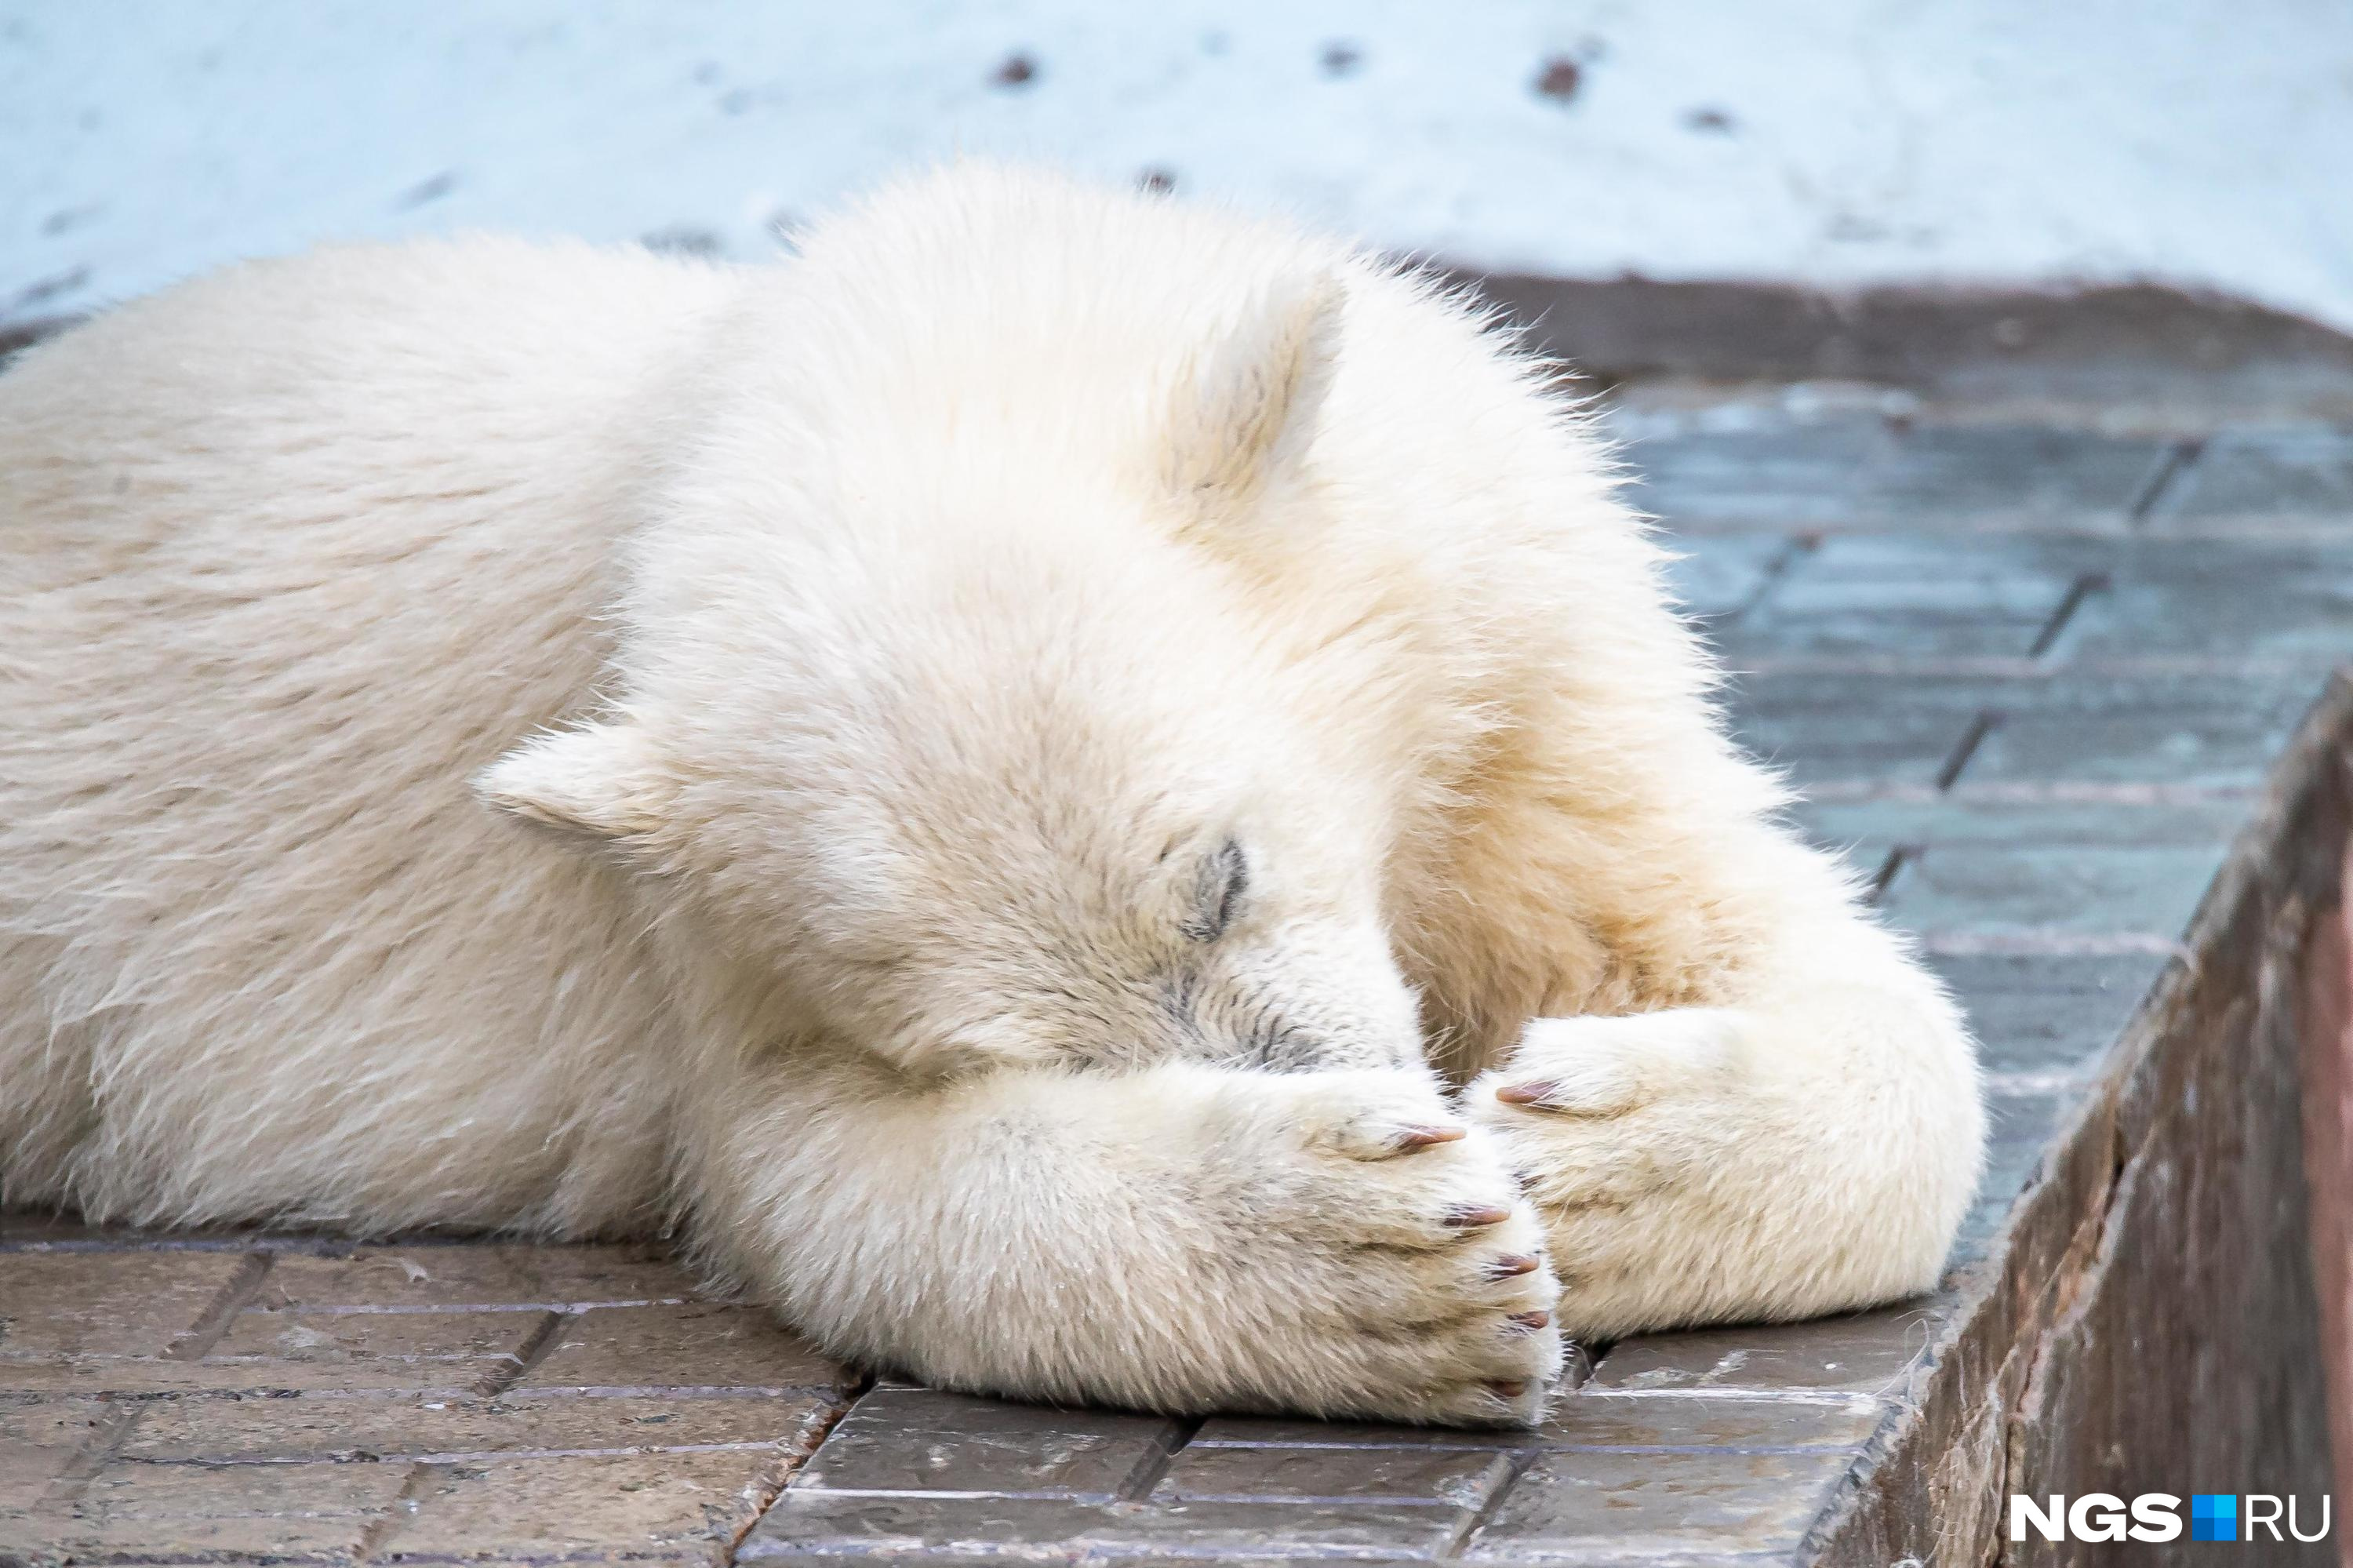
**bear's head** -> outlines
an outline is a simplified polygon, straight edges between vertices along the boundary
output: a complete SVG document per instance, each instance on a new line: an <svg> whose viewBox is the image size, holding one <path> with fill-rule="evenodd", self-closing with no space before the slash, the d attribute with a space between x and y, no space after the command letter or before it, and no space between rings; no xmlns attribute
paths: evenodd
<svg viewBox="0 0 2353 1568"><path fill-rule="evenodd" d="M722 418L658 523L634 545L615 699L598 720L525 741L480 778L490 803L602 846L643 878L670 920L779 997L792 1029L871 1051L913 1071L951 1071L992 1061L1128 1063L1181 1057L1292 1066L1392 1063L1419 1057L1416 1001L1389 950L1382 874L1400 766L1331 710L1348 683L1308 655L1246 562L1197 536L1296 501L1345 296L1324 275L1253 299L1145 405L1160 433L1146 448L1106 435L1045 450L987 408L952 408L879 435L852 387L818 405Z"/></svg>

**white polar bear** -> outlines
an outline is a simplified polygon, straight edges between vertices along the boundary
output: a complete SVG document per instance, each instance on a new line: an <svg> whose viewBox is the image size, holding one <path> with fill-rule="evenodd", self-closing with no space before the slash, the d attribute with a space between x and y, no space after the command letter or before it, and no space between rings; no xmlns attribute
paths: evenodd
<svg viewBox="0 0 2353 1568"><path fill-rule="evenodd" d="M1782 792L1721 733L1704 652L1662 597L1658 549L1617 499L1609 453L1537 364L1428 281L1283 227L982 164L902 184L816 232L795 262L736 270L626 251L474 240L342 250L242 268L121 309L29 352L0 381L0 1145L10 1195L138 1222L290 1221L374 1233L438 1224L567 1238L686 1228L702 1259L837 1352L958 1388L1179 1411L1256 1408L1464 1423L1534 1421L1570 1334L1818 1313L1930 1285L1972 1191L1983 1123L1971 1046L1951 1004L1836 868L1775 821Z"/></svg>

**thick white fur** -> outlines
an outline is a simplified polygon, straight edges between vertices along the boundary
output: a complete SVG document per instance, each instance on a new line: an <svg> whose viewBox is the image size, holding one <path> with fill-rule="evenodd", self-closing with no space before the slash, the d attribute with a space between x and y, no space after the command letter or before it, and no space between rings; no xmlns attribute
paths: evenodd
<svg viewBox="0 0 2353 1568"><path fill-rule="evenodd" d="M1780 791L1721 735L1704 653L1662 598L1658 551L1613 493L1609 455L1528 360L1431 284L1289 228L980 164L901 185L818 231L795 263L735 270L624 251L480 240L340 250L238 269L120 310L31 352L0 380L0 1133L9 1195L141 1221L294 1220L375 1232L438 1223L573 1237L687 1226L702 1256L835 1350L961 1387L1186 1410L1248 1406L1463 1422L1533 1420L1569 1333L1820 1312L1930 1284L1971 1190L1982 1130L1970 1045L1950 1003L1828 862L1776 825Z"/></svg>

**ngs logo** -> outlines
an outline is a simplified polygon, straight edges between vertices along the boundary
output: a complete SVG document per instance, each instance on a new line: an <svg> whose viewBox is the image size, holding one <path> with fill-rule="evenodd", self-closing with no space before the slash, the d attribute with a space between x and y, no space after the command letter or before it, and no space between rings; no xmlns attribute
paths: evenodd
<svg viewBox="0 0 2353 1568"><path fill-rule="evenodd" d="M2169 1494L2141 1494L2127 1501L2115 1495L2094 1492L2070 1500L2056 1493L2042 1500L2015 1493L2010 1497L2009 1540L2025 1542L2030 1527L2045 1541L2170 1542L2183 1533L2179 1498ZM2325 1495L2317 1499L2317 1530L2312 1534L2302 1532L2299 1499L2263 1494L2193 1494L2190 1499L2190 1538L2197 1542L2252 1542L2261 1529L2274 1541L2319 1542L2329 1534L2332 1499Z"/></svg>

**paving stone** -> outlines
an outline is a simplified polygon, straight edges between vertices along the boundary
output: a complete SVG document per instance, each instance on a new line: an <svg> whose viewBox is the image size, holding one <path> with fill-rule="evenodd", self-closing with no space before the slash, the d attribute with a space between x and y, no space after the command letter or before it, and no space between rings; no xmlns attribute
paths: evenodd
<svg viewBox="0 0 2353 1568"><path fill-rule="evenodd" d="M1869 1436L1879 1418L1878 1407L1863 1399L1711 1397L1682 1392L1666 1394L1588 1388L1561 1400L1537 1436L1543 1446L1613 1449L1834 1449L1848 1452Z"/></svg>
<svg viewBox="0 0 2353 1568"><path fill-rule="evenodd" d="M11 1255L6 1272L26 1275L28 1286L20 1296L12 1278L6 1305L20 1315L5 1320L0 1342L0 1393L85 1394L105 1393L133 1393L211 1385L192 1359L175 1359L213 1332L206 1317L259 1268L248 1255L225 1253L24 1254ZM119 1281L104 1277L108 1263L129 1263ZM75 1292L87 1283L96 1294L78 1307Z"/></svg>
<svg viewBox="0 0 2353 1568"><path fill-rule="evenodd" d="M2247 808L2244 800L2206 800L2186 805L2109 804L2020 805L2005 800L1948 793L1918 800L1804 801L1790 815L1809 841L1842 857L1857 874L1876 885L1875 901L1884 906L1914 857L1927 854L1949 863L1989 850L2035 849L2060 854L2084 849L2112 853L2162 849L2186 866L2201 854L2209 867L2219 867Z"/></svg>
<svg viewBox="0 0 2353 1568"><path fill-rule="evenodd" d="M409 1458L531 1452L628 1451L773 1444L803 1438L838 1408L834 1402L802 1394L704 1398L575 1397L514 1400L325 1397L164 1400L147 1404L121 1451L126 1458L157 1461L266 1462Z"/></svg>
<svg viewBox="0 0 2353 1568"><path fill-rule="evenodd" d="M7 1291L0 1298L0 1387L19 1386L19 1380L38 1366L96 1357L159 1357L211 1307L246 1266L237 1254L159 1252L126 1255L60 1253L11 1255L5 1265Z"/></svg>
<svg viewBox="0 0 2353 1568"><path fill-rule="evenodd" d="M1932 1313L1914 1305L1779 1327L1767 1333L1743 1327L1641 1336L1619 1342L1602 1359L1588 1389L1596 1393L1668 1391L1834 1391L1882 1395L1898 1388L1917 1364L1932 1331Z"/></svg>
<svg viewBox="0 0 2353 1568"><path fill-rule="evenodd" d="M1801 800L1790 816L1810 841L1831 847L1865 846L1862 858L1875 865L1896 845L2049 846L2125 848L2153 846L2199 849L2211 853L2218 865L2247 817L2250 801L2236 796L2178 800L2021 802L1960 789L1916 800Z"/></svg>
<svg viewBox="0 0 2353 1568"><path fill-rule="evenodd" d="M379 1310L390 1308L512 1306L519 1308L681 1301L697 1297L695 1282L660 1250L649 1246L506 1245L365 1248L340 1257L280 1256L256 1304L273 1308L331 1308L357 1305Z"/></svg>
<svg viewBox="0 0 2353 1568"><path fill-rule="evenodd" d="M2078 532L2120 532L2168 455L2166 442L2034 427L1922 427L1900 433L1874 416L1788 424L1767 422L1742 430L1693 430L1630 442L1627 456L1640 478L1629 492L1631 502L1683 530L1740 527L1923 530L2038 526Z"/></svg>
<svg viewBox="0 0 2353 1568"><path fill-rule="evenodd" d="M106 1467L82 1489L78 1503L34 1510L10 1526L27 1532L24 1545L83 1552L188 1553L235 1557L301 1552L354 1554L370 1523L388 1517L406 1481L406 1467L366 1465L304 1466L161 1466L118 1462Z"/></svg>
<svg viewBox="0 0 2353 1568"><path fill-rule="evenodd" d="M29 1507L117 1411L117 1406L93 1399L58 1399L32 1402L0 1401L0 1510ZM0 1526L0 1542L6 1539L5 1526Z"/></svg>
<svg viewBox="0 0 2353 1568"><path fill-rule="evenodd" d="M712 1388L829 1391L847 1386L850 1375L759 1308L699 1304L670 1307L596 1308L563 1321L554 1348L513 1389L516 1397L570 1388L654 1391Z"/></svg>
<svg viewBox="0 0 2353 1568"><path fill-rule="evenodd" d="M2217 866L2218 857L2206 848L1941 844L1907 855L1878 902L1892 922L1907 929L1934 934L2078 936L2143 935L2161 943L2183 933Z"/></svg>
<svg viewBox="0 0 2353 1568"><path fill-rule="evenodd" d="M809 1491L791 1484L737 1548L739 1563L812 1556L854 1560L933 1556L967 1560L1037 1555L1037 1548L1069 1546L1105 1521L1112 1508L1141 1511L1148 1505L1092 1503L1064 1499L1011 1499L996 1496L953 1497Z"/></svg>
<svg viewBox="0 0 2353 1568"><path fill-rule="evenodd" d="M2211 440L2196 461L2186 468L2149 522L2154 530L2195 529L2232 524L2306 520L2353 526L2353 432L2323 427L2266 430L2226 431Z"/></svg>
<svg viewBox="0 0 2353 1568"><path fill-rule="evenodd" d="M1190 1446L1179 1453L1150 1497L1156 1503L1192 1503L1219 1500L1293 1500L1343 1499L1443 1504L1464 1509L1479 1509L1510 1482L1514 1467L1504 1453L1389 1446L1368 1448Z"/></svg>
<svg viewBox="0 0 2353 1568"><path fill-rule="evenodd" d="M637 1457L526 1459L426 1467L373 1556L379 1562L512 1554L553 1555L586 1546L654 1561L705 1561L753 1517L781 1478L781 1457L761 1451L725 1451Z"/></svg>
<svg viewBox="0 0 2353 1568"><path fill-rule="evenodd" d="M2064 640L2067 656L2080 660L2200 656L2224 661L2306 663L2320 673L2344 660L2353 646L2353 552L2320 543L2201 539L2141 541L2120 556L2110 588L2087 599ZM2316 675L2306 695L2317 695Z"/></svg>
<svg viewBox="0 0 2353 1568"><path fill-rule="evenodd" d="M1132 1510L1103 1504L1107 1517L1086 1533L1084 1540L1094 1552L1143 1552L1229 1554L1261 1551L1279 1542L1285 1555L1316 1557L1385 1555L1411 1560L1447 1553L1476 1519L1472 1510L1440 1504L1419 1505L1382 1500L1293 1501L1221 1500L1154 1504Z"/></svg>
<svg viewBox="0 0 2353 1568"><path fill-rule="evenodd" d="M2013 687L1968 678L1899 677L1871 674L1805 674L1762 673L1740 676L1728 688L1725 705L1735 736L1748 751L1784 771L1800 789L1859 781L1933 790L1989 701Z"/></svg>
<svg viewBox="0 0 2353 1568"><path fill-rule="evenodd" d="M1721 642L1726 655L1736 664L1776 657L1821 658L1844 654L1915 657L2028 656L2073 602L2081 581L2107 568L2114 548L2093 542L2022 536L1953 538L1873 535L1831 538L1791 562Z"/></svg>
<svg viewBox="0 0 2353 1568"><path fill-rule="evenodd" d="M357 1366L381 1361L461 1361L518 1363L528 1341L543 1330L551 1315L543 1312L487 1312L454 1310L382 1312L320 1312L248 1308L237 1314L204 1359L206 1363L280 1361Z"/></svg>
<svg viewBox="0 0 2353 1568"><path fill-rule="evenodd" d="M2167 803L2202 792L2254 790L2320 691L2318 677L2255 677L2208 673L2111 673L2010 677L1921 673L1813 673L1762 672L1740 677L1731 687L1727 705L1736 736L1751 751L1788 770L1800 789L1899 788L1933 790L1948 763L1963 762L1951 789L1958 799L2013 800L2021 787L2097 789L2121 802ZM1989 725L1965 748L1982 715Z"/></svg>
<svg viewBox="0 0 2353 1568"><path fill-rule="evenodd" d="M1096 1561L1129 1552L1158 1558L1197 1555L1220 1561L1279 1547L1280 1555L1293 1559L1337 1556L1427 1559L1446 1552L1473 1518L1468 1510L1442 1505L1302 1502L1100 1503L1048 1499L808 1492L791 1486L738 1549L738 1561L753 1562L800 1556L848 1558L1034 1559L1050 1549Z"/></svg>
<svg viewBox="0 0 2353 1568"><path fill-rule="evenodd" d="M2318 681L2173 673L2148 676L2090 675L2042 681L1980 683L1972 694L1998 718L1971 754L1954 788L1963 797L1982 787L2038 783L2147 785L2171 790L2255 789L2319 692ZM1911 701L1915 686L1889 698Z"/></svg>
<svg viewBox="0 0 2353 1568"><path fill-rule="evenodd" d="M2157 440L2038 426L1916 427L1863 476L1862 508L1901 526L1946 522L2039 525L2059 530L2101 530L2122 525L2170 457L2169 443Z"/></svg>
<svg viewBox="0 0 2353 1568"><path fill-rule="evenodd" d="M1733 527L1790 530L1834 525L1852 519L1849 476L1893 443L1883 420L1874 418L1791 423L1771 420L1746 429L1694 429L1647 436L1629 442L1624 452L1634 476L1626 493L1629 503L1682 531Z"/></svg>
<svg viewBox="0 0 2353 1568"><path fill-rule="evenodd" d="M1748 1552L1790 1552L1822 1508L1851 1462L1847 1454L1631 1454L1562 1452L1546 1455L1531 1467L1473 1540L1465 1557L1475 1563L1541 1561L1573 1555L1598 1563L1626 1562L1683 1550L1727 1556Z"/></svg>
<svg viewBox="0 0 2353 1568"><path fill-rule="evenodd" d="M260 1312L237 1314L210 1353L186 1361L88 1357L58 1365L72 1385L130 1393L322 1391L434 1391L458 1396L482 1390L520 1370L522 1346L536 1321L531 1314L459 1313L314 1316Z"/></svg>
<svg viewBox="0 0 2353 1568"><path fill-rule="evenodd" d="M1931 955L1929 965L1945 979L1966 1011L1979 1043L1980 1064L1993 1074L2079 1072L2108 1050L2171 960L2158 952L2115 955L2014 954Z"/></svg>
<svg viewBox="0 0 2353 1568"><path fill-rule="evenodd" d="M979 1491L1118 1498L1155 1472L1182 1438L1176 1422L1154 1416L1053 1410L916 1389L881 1389L864 1395L850 1410L794 1483L797 1488L896 1491Z"/></svg>

